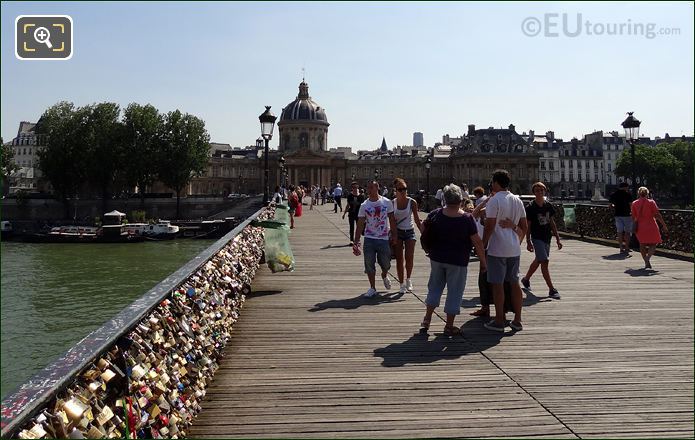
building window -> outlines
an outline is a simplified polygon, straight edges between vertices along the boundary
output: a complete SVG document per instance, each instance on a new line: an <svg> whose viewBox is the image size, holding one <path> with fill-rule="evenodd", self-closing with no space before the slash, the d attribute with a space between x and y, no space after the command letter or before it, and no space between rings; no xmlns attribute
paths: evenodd
<svg viewBox="0 0 695 440"><path fill-rule="evenodd" d="M300 148L308 148L308 135L306 132L302 132L300 135Z"/></svg>

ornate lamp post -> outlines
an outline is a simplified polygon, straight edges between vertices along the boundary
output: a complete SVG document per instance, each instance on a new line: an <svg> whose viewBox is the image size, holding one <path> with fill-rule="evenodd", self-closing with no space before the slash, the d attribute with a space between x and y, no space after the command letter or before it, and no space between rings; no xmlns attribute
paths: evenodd
<svg viewBox="0 0 695 440"><path fill-rule="evenodd" d="M631 150L631 168L632 190L632 195L636 200L637 194L636 174L635 153L635 144L639 138L639 129L641 122L634 117L632 112L628 112L628 117L621 124L625 131L626 141L630 144Z"/></svg>
<svg viewBox="0 0 695 440"><path fill-rule="evenodd" d="M425 201L426 199L425 206L425 210L429 212L429 202L430 180L430 171L432 159L431 161L431 155L427 155L426 162L425 160L426 178L426 184Z"/></svg>
<svg viewBox="0 0 695 440"><path fill-rule="evenodd" d="M268 205L269 199L268 174L269 174L268 164L269 144L270 139L272 139L272 134L276 117L270 111L271 106L265 106L266 110L258 117L261 125L261 131L262 137L265 142L264 176L264 180L263 184L264 188L264 194L263 203Z"/></svg>
<svg viewBox="0 0 695 440"><path fill-rule="evenodd" d="M375 168L374 173L374 180L378 182L379 178L380 172L378 168Z"/></svg>

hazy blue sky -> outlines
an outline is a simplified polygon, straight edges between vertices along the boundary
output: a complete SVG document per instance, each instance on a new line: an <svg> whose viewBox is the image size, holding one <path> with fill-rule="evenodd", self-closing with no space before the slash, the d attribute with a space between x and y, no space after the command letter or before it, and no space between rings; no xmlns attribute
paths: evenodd
<svg viewBox="0 0 695 440"><path fill-rule="evenodd" d="M328 140L330 147L377 148L385 135L389 146L412 143L412 132L423 131L427 146L441 140L442 134L460 135L470 123L480 127L516 125L518 131L555 131L560 138L578 137L595 129L615 130L629 109L642 121L642 132L650 136L693 134L693 3L483 3L220 3L173 3L3 2L1 22L1 133L6 141L14 137L20 120L36 121L45 108L63 99L80 105L103 101L151 103L165 112L177 108L204 118L213 141L240 146L252 144L259 135L258 115L270 104L276 114L296 97L304 66L312 98L326 109L330 125ZM74 57L68 61L18 61L14 55L14 20L19 14L69 14L74 20ZM654 23L657 28L679 28L681 35L647 37L634 35L562 35L562 14L556 19L560 26L548 29L561 35L526 37L521 25L528 16L544 21L546 13L566 14L572 24L580 13L583 22L590 21L589 33L614 24Z"/></svg>

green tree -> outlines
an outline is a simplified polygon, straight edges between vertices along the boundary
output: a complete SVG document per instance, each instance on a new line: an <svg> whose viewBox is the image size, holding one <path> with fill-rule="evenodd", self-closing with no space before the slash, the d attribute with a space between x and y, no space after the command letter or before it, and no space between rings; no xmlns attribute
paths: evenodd
<svg viewBox="0 0 695 440"><path fill-rule="evenodd" d="M180 217L180 193L195 175L199 175L204 171L209 159L210 138L201 119L189 114L183 114L178 110L169 113L165 116L163 143L160 156L158 159L159 167L158 175L160 180L176 192L177 202L177 217Z"/></svg>
<svg viewBox="0 0 695 440"><path fill-rule="evenodd" d="M681 162L682 168L682 172L679 178L679 182L674 191L675 195L682 199L684 206L693 205L695 185L694 170L695 142L688 142L681 140L677 140L673 142L665 142L659 145L666 148L677 160Z"/></svg>
<svg viewBox="0 0 695 440"><path fill-rule="evenodd" d="M63 202L65 209L65 218L70 218L69 198L77 194L86 177L84 160L85 156L87 132L86 128L89 117L89 111L82 108L77 110L73 103L63 101L52 106L45 111L37 123L36 130L38 136L43 140L44 148L38 151L39 165L45 179L49 181L59 199Z"/></svg>
<svg viewBox="0 0 695 440"><path fill-rule="evenodd" d="M4 145L3 139L0 136L0 177L2 182L2 186L6 184L6 180L9 176L11 174L18 169L17 165L14 161L14 154L11 145Z"/></svg>
<svg viewBox="0 0 695 440"><path fill-rule="evenodd" d="M84 107L83 110L87 112L88 116L85 127L86 135L85 163L86 167L85 172L88 181L98 189L102 199L102 208L105 212L108 208L108 201L111 196L117 176L125 167L124 128L120 120L120 107L114 103L106 102Z"/></svg>
<svg viewBox="0 0 695 440"><path fill-rule="evenodd" d="M125 110L123 119L124 127L124 141L125 155L127 159L127 166L124 170L124 179L127 188L131 189L137 186L141 197L141 206L144 206L144 195L146 188L154 183L157 177L157 160L163 145L164 119L157 109L149 104L143 106L132 102Z"/></svg>
<svg viewBox="0 0 695 440"><path fill-rule="evenodd" d="M640 185L649 186L651 191L658 193L661 191L670 191L673 184L677 183L681 177L682 171L682 164L675 156L671 154L667 148L661 145L654 147L647 145L635 145L635 173ZM624 149L621 155L617 162L615 171L616 175L631 179L632 169L631 153L630 149Z"/></svg>

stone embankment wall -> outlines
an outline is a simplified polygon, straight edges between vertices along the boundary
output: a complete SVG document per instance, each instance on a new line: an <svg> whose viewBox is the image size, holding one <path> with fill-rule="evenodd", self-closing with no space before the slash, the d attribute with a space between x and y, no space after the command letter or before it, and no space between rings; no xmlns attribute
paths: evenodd
<svg viewBox="0 0 695 440"><path fill-rule="evenodd" d="M65 218L65 206L59 201L52 199L29 199L19 202L14 199L2 199L2 220L39 222L63 219ZM123 199L109 200L107 209L120 211L130 216L132 211L142 210L146 211L146 218L176 219L176 198L162 198L158 199L146 199L144 208L141 204L139 199ZM205 218L218 212L231 208L240 203L243 199L205 198L182 198L180 207L181 219L194 219ZM70 220L76 216L78 220L83 221L93 222L96 217L102 217L104 213L101 200L78 200L76 211L74 203L70 202L69 215Z"/></svg>

